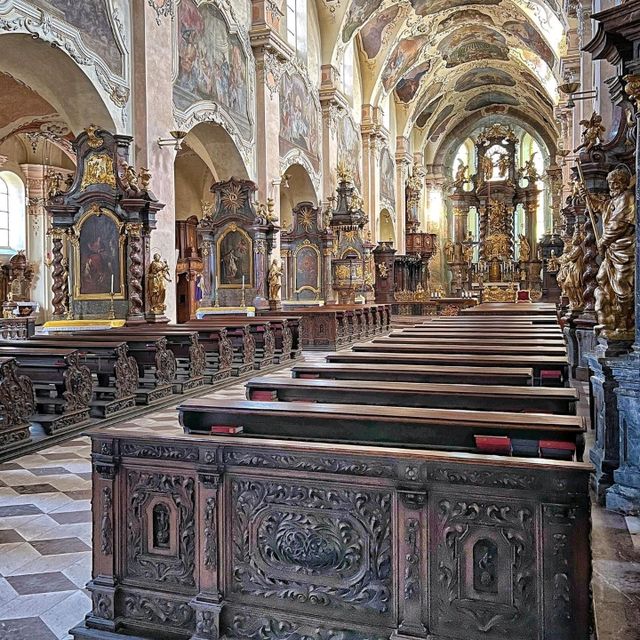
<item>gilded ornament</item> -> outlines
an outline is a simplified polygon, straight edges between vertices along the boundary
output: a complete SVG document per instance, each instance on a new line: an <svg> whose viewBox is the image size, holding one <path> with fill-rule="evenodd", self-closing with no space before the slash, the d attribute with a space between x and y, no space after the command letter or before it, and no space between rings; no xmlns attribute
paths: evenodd
<svg viewBox="0 0 640 640"><path fill-rule="evenodd" d="M567 297L569 301L569 308L573 311L581 310L584 306L584 289L583 284L584 262L584 249L582 244L584 240L581 225L575 224L574 233L561 258L564 267L558 272L557 280L562 289L563 295Z"/></svg>
<svg viewBox="0 0 640 640"><path fill-rule="evenodd" d="M166 308L165 302L166 292L166 287L165 282L171 282L170 274L170 270L166 260L162 260L160 254L156 252L149 267L148 276L149 301L152 313L163 314Z"/></svg>
<svg viewBox="0 0 640 640"><path fill-rule="evenodd" d="M584 127L582 134L583 143L575 149L576 152L581 149L589 151L594 147L602 143L603 135L606 130L602 123L602 116L595 112L593 112L589 120L582 120L578 123Z"/></svg>
<svg viewBox="0 0 640 640"><path fill-rule="evenodd" d="M337 170L337 177L339 182L346 182L350 183L353 182L353 176L350 168L344 160L342 160L338 163Z"/></svg>
<svg viewBox="0 0 640 640"><path fill-rule="evenodd" d="M625 93L629 96L631 100L636 101L640 95L640 75L630 74L623 77L623 79L626 83L625 88Z"/></svg>
<svg viewBox="0 0 640 640"><path fill-rule="evenodd" d="M377 265L378 269L378 275L379 275L381 279L387 279L389 275L389 269L386 263L380 263Z"/></svg>
<svg viewBox="0 0 640 640"><path fill-rule="evenodd" d="M520 237L520 253L519 257L521 262L529 262L531 259L531 246L529 240L524 235L520 234L519 239Z"/></svg>
<svg viewBox="0 0 640 640"><path fill-rule="evenodd" d="M221 201L224 207L235 214L246 204L246 196L242 191L241 185L237 184L231 184L222 191L221 196Z"/></svg>
<svg viewBox="0 0 640 640"><path fill-rule="evenodd" d="M278 300L281 287L281 281L283 273L283 269L274 258L269 269L268 276L269 300Z"/></svg>
<svg viewBox="0 0 640 640"><path fill-rule="evenodd" d="M482 295L482 301L488 303L504 303L515 302L517 293L517 285L512 284L508 287L502 287L492 286L484 288Z"/></svg>
<svg viewBox="0 0 640 640"><path fill-rule="evenodd" d="M92 185L99 184L103 184L116 189L116 183L113 160L107 153L101 154L93 154L86 160L84 168L83 177L80 189L83 190Z"/></svg>
<svg viewBox="0 0 640 640"><path fill-rule="evenodd" d="M93 149L97 149L101 147L104 143L104 139L97 135L98 126L92 124L88 127L85 130L88 136L88 145Z"/></svg>

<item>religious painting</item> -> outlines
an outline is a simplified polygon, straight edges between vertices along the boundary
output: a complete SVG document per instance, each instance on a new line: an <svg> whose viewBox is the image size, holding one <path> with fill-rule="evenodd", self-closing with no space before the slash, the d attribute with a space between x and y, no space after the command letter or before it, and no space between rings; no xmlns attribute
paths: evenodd
<svg viewBox="0 0 640 640"><path fill-rule="evenodd" d="M395 210L395 164L389 151L386 147L381 153L380 164L380 197Z"/></svg>
<svg viewBox="0 0 640 640"><path fill-rule="evenodd" d="M301 75L297 73L285 73L281 79L280 90L280 155L284 157L289 150L296 148L302 150L309 156L315 169L319 170L319 151L320 147L319 132L319 115L313 98Z"/></svg>
<svg viewBox="0 0 640 640"><path fill-rule="evenodd" d="M508 61L509 57L508 54L509 50L507 46L500 45L489 43L479 40L475 40L461 45L450 54L443 55L446 61L446 67L451 68L469 62L487 59Z"/></svg>
<svg viewBox="0 0 640 640"><path fill-rule="evenodd" d="M438 45L438 49L441 53L445 54L454 50L470 42L481 42L486 45L492 45L499 48L507 49L507 42L504 36L494 29L486 27L482 25L466 25L449 34L440 41Z"/></svg>
<svg viewBox="0 0 640 640"><path fill-rule="evenodd" d="M436 110L443 97L444 96L440 95L433 99L427 106L420 114L416 120L416 124L419 128L423 128L426 124L428 120L433 114Z"/></svg>
<svg viewBox="0 0 640 640"><path fill-rule="evenodd" d="M232 224L222 233L217 242L218 270L219 284L220 288L242 288L243 281L246 288L252 287L253 259L253 244L250 236L243 230Z"/></svg>
<svg viewBox="0 0 640 640"><path fill-rule="evenodd" d="M469 100L465 106L465 111L472 111L486 107L495 104L500 104L514 106L519 105L519 101L515 98L501 92L493 91L477 95Z"/></svg>
<svg viewBox="0 0 640 640"><path fill-rule="evenodd" d="M123 71L123 57L116 40L105 0L34 0L34 3L40 6L56 17L61 18L79 31L83 42L90 49L96 52L107 65L111 71L121 76Z"/></svg>
<svg viewBox="0 0 640 640"><path fill-rule="evenodd" d="M75 229L74 252L74 300L109 299L112 291L115 299L124 299L124 238L121 234L122 222L111 212L106 209L99 209L96 205L82 218Z"/></svg>
<svg viewBox="0 0 640 640"><path fill-rule="evenodd" d="M455 90L459 92L464 92L481 87L485 87L493 85L497 85L511 87L515 86L516 83L510 74L505 71L488 67L481 67L468 72L458 79L455 85Z"/></svg>
<svg viewBox="0 0 640 640"><path fill-rule="evenodd" d="M552 69L555 64L555 57L554 53L536 29L525 18L521 21L506 21L503 25L503 29L519 38L524 45L538 54L546 63Z"/></svg>
<svg viewBox="0 0 640 640"><path fill-rule="evenodd" d="M230 33L224 17L218 8L210 4L202 4L198 7L194 0L182 0L178 8L177 31L179 64L178 73L174 86L174 103L180 110L185 110L194 103L200 101L211 101L225 108L241 130L245 138L250 135L250 114L248 84L247 61L239 36Z"/></svg>
<svg viewBox="0 0 640 640"><path fill-rule="evenodd" d="M385 91L389 92L393 89L408 67L414 63L422 51L429 43L429 36L417 36L419 37L404 39L398 43L388 60L382 75L382 81Z"/></svg>
<svg viewBox="0 0 640 640"><path fill-rule="evenodd" d="M486 24L492 26L494 25L493 19L490 15L486 14L481 11L473 9L465 9L450 15L441 21L438 27L438 33L441 33L451 28L463 26L469 24Z"/></svg>
<svg viewBox="0 0 640 640"><path fill-rule="evenodd" d="M394 5L384 10L374 18L369 21L361 30L360 35L362 47L369 60L374 59L381 50L383 37L385 31L396 18L400 11L399 5Z"/></svg>
<svg viewBox="0 0 640 640"><path fill-rule="evenodd" d="M395 91L398 98L403 103L407 104L413 100L419 90L422 79L428 72L431 67L431 61L428 60L413 69L397 83Z"/></svg>
<svg viewBox="0 0 640 640"><path fill-rule="evenodd" d="M338 155L339 161L344 162L352 174L354 183L358 188L361 188L361 171L360 167L361 159L361 141L358 129L350 116L345 116L340 122L338 133L338 145L339 151Z"/></svg>
<svg viewBox="0 0 640 640"><path fill-rule="evenodd" d="M344 43L348 43L351 39L358 28L365 24L368 20L380 6L380 0L352 0L347 14L345 20L342 35L342 39Z"/></svg>
<svg viewBox="0 0 640 640"><path fill-rule="evenodd" d="M442 109L438 114L436 118L432 124L432 130L438 127L442 123L443 123L445 119L449 117L453 110L453 105L449 104Z"/></svg>
<svg viewBox="0 0 640 640"><path fill-rule="evenodd" d="M428 15L432 15L455 8L460 7L466 8L473 5L499 5L503 0L410 0L416 14L424 16Z"/></svg>
<svg viewBox="0 0 640 640"><path fill-rule="evenodd" d="M311 244L300 246L295 255L295 292L298 299L307 300L318 299L320 292L320 266L321 260L319 251Z"/></svg>

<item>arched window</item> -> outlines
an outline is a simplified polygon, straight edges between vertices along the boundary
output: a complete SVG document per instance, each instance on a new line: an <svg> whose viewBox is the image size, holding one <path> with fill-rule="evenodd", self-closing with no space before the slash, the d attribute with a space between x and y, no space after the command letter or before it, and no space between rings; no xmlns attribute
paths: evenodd
<svg viewBox="0 0 640 640"><path fill-rule="evenodd" d="M1 171L0 176L0 253L12 253L26 248L26 211L24 185L21 179L14 173L10 171Z"/></svg>
<svg viewBox="0 0 640 640"><path fill-rule="evenodd" d="M286 17L287 41L296 51L299 59L306 62L307 54L307 41L308 37L307 30L307 0L287 0L286 5Z"/></svg>

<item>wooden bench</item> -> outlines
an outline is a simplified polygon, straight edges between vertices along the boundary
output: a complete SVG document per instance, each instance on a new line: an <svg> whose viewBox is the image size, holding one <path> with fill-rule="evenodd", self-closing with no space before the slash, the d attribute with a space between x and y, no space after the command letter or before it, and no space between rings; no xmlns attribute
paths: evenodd
<svg viewBox="0 0 640 640"><path fill-rule="evenodd" d="M14 358L2 356L0 360L0 454L6 453L31 442L30 425L32 417L35 411L35 399L33 385L31 379L27 376L20 374L17 362Z"/></svg>
<svg viewBox="0 0 640 640"><path fill-rule="evenodd" d="M503 336L508 337L523 337L563 339L562 332L554 330L514 330L506 331L496 328L484 329L486 328L461 329L444 327L446 328L408 328L401 331L394 331L389 335L401 335L421 337L438 336L468 336L499 337Z"/></svg>
<svg viewBox="0 0 640 640"><path fill-rule="evenodd" d="M175 380L177 368L175 354L167 347L167 337L147 337L131 333L125 336L108 333L97 335L91 331L86 331L72 337L83 343L99 343L106 342L117 343L126 342L129 355L135 359L138 370L138 386L136 392L136 403L146 405L151 404L164 400L173 393L173 384ZM36 335L31 340L46 339L48 337Z"/></svg>
<svg viewBox="0 0 640 640"><path fill-rule="evenodd" d="M407 334L396 332L392 332L389 336L382 338L373 338L372 343L395 343L418 344L440 343L441 344L474 344L499 345L520 344L534 346L552 346L561 347L565 346L564 338L543 338L527 336L501 335L486 336L475 332L468 334L463 334L457 335L449 333L434 336L426 334Z"/></svg>
<svg viewBox="0 0 640 640"><path fill-rule="evenodd" d="M374 442L389 445L418 446L432 449L477 452L476 438L483 436L500 437L532 442L559 442L574 445L578 462L582 461L584 450L585 418L578 416L480 411L446 410L423 408L377 406L373 412L369 405L296 402L268 402L234 401L213 398L188 400L178 407L180 423L187 433L210 433L213 426L242 426L243 436L293 438L300 436L313 441L352 443Z"/></svg>
<svg viewBox="0 0 640 640"><path fill-rule="evenodd" d="M475 367L377 364L374 368L366 364L345 364L322 362L306 365L295 365L292 369L292 378L352 380L374 380L396 382L444 383L459 384L492 384L517 386L531 386L533 382L533 369L521 367L507 367L489 366L482 369Z"/></svg>
<svg viewBox="0 0 640 640"><path fill-rule="evenodd" d="M578 393L574 389L566 388L463 384L450 384L374 381L361 380L293 379L285 379L266 376L250 380L246 383L247 399L258 401L316 402L338 404L357 404L475 410L496 410L514 412L552 413L562 415L575 415Z"/></svg>
<svg viewBox="0 0 640 640"><path fill-rule="evenodd" d="M72 344L79 351L80 362L88 367L94 379L93 397L90 403L93 416L102 418L116 416L133 408L136 403L136 393L138 386L138 368L135 359L129 355L126 341L114 342L108 341L98 342L88 341L84 343L80 337L74 338ZM53 338L43 335L36 339L20 342L14 342L11 346L26 348L67 349L70 343L68 339Z"/></svg>
<svg viewBox="0 0 640 640"><path fill-rule="evenodd" d="M530 355L565 356L567 352L564 344L548 346L531 346L525 343L493 344L478 344L477 341L452 343L445 343L436 339L430 340L426 339L416 343L402 343L390 342L385 338L381 338L379 342L371 342L352 345L353 352L396 353L440 353L463 354Z"/></svg>
<svg viewBox="0 0 640 640"><path fill-rule="evenodd" d="M302 347L301 334L301 328L302 320L301 316L286 314L270 311L260 311L258 316L269 320L276 339L275 350L275 362L279 364L297 359L301 356Z"/></svg>
<svg viewBox="0 0 640 640"><path fill-rule="evenodd" d="M75 349L63 349L27 348L0 346L0 357L13 357L16 363L18 374L26 376L31 380L35 393L36 412L32 417L32 422L40 424L46 433L50 435L60 433L88 422L90 415L90 405L93 395L93 382L91 373L88 367L82 363L80 353Z"/></svg>
<svg viewBox="0 0 640 640"><path fill-rule="evenodd" d="M94 609L71 633L75 640L105 640L117 637L187 638L196 629L213 629L197 636L262 640L432 638L503 640L590 640L590 465L553 460L513 458L407 448L316 442L304 438L298 425L294 440L188 435L169 437L137 431L98 430L92 433L93 489L93 528L98 538L93 547L93 578L89 584ZM120 624L118 635L112 632L115 619Z"/></svg>
<svg viewBox="0 0 640 640"><path fill-rule="evenodd" d="M509 366L531 367L534 372L534 384L549 386L568 386L568 360L566 356L473 354L447 353L406 353L340 352L327 355L326 360L332 363L355 363L372 365L387 364L432 365L440 365L474 367L492 367Z"/></svg>

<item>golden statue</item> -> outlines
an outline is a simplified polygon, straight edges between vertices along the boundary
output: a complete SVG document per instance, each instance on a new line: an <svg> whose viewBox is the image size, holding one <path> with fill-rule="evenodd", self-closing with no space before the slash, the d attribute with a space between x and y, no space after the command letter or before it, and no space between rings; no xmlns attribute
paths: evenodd
<svg viewBox="0 0 640 640"><path fill-rule="evenodd" d="M576 224L574 228L574 233L570 245L566 248L563 255L565 268L562 272L562 278L560 281L560 273L557 279L562 288L563 295L567 297L569 301L569 308L572 310L581 310L584 305L584 289L583 285L584 263L584 249L582 244L584 240L582 230L580 225Z"/></svg>
<svg viewBox="0 0 640 640"><path fill-rule="evenodd" d="M278 298L281 287L281 280L283 273L282 267L278 263L276 259L273 259L272 263L269 269L268 278L269 300L277 300Z"/></svg>
<svg viewBox="0 0 640 640"><path fill-rule="evenodd" d="M631 175L624 169L615 169L606 176L611 197L603 202L592 198L592 207L602 213L603 232L599 242L600 252L603 258L596 278L598 285L595 294L595 306L602 335L609 338L624 340L634 339L634 280L635 258L635 203L634 192L631 186Z"/></svg>
<svg viewBox="0 0 640 640"><path fill-rule="evenodd" d="M520 237L520 255L519 257L521 262L529 262L531 258L531 246L529 240L524 235L520 234L519 239Z"/></svg>
<svg viewBox="0 0 640 640"><path fill-rule="evenodd" d="M547 259L547 263L546 268L548 273L558 273L560 268L560 262L555 253L555 249L552 249L550 257Z"/></svg>
<svg viewBox="0 0 640 640"><path fill-rule="evenodd" d="M448 263L452 263L454 261L455 253L454 245L451 239L448 239L444 246L444 252L445 258Z"/></svg>
<svg viewBox="0 0 640 640"><path fill-rule="evenodd" d="M487 155L482 155L480 162L480 171L484 181L488 181L492 178L494 165L491 159Z"/></svg>
<svg viewBox="0 0 640 640"><path fill-rule="evenodd" d="M454 183L454 187L458 188L462 188L467 181L468 183L467 176L468 166L461 160L459 160L459 164L455 174Z"/></svg>
<svg viewBox="0 0 640 640"><path fill-rule="evenodd" d="M537 152L534 152L528 160L526 160L524 166L520 170L520 177L528 180L531 185L540 179L540 177L534 164L533 160Z"/></svg>
<svg viewBox="0 0 640 640"><path fill-rule="evenodd" d="M137 178L142 191L148 191L150 183L151 178L151 174L148 169L144 168L140 168Z"/></svg>
<svg viewBox="0 0 640 640"><path fill-rule="evenodd" d="M508 154L498 154L498 159L497 163L500 177L504 178L508 177L509 166L510 162Z"/></svg>
<svg viewBox="0 0 640 640"><path fill-rule="evenodd" d="M602 123L602 117L594 111L591 117L589 120L582 120L578 123L585 128L582 133L583 143L575 149L576 152L581 149L588 151L602 142L602 135L606 130Z"/></svg>
<svg viewBox="0 0 640 640"><path fill-rule="evenodd" d="M165 281L171 283L170 270L166 260L162 260L159 253L155 253L148 270L148 295L152 313L161 314L167 309L165 303L166 291Z"/></svg>

